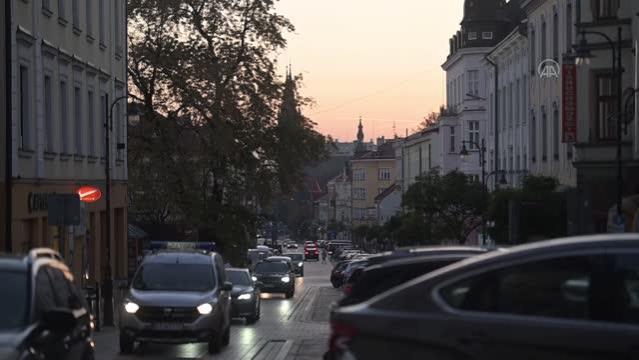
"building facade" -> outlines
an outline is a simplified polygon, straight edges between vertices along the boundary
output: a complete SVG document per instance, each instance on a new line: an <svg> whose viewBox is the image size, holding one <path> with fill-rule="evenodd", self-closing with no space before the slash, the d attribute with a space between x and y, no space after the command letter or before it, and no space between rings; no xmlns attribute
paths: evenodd
<svg viewBox="0 0 639 360"><path fill-rule="evenodd" d="M404 139L401 143L401 156L402 160L401 165L401 170L398 175L398 182L404 193L415 182L419 176L427 174L436 169L439 171L442 169L443 160L441 150L441 137L439 125L433 125L428 128L411 135Z"/></svg>
<svg viewBox="0 0 639 360"><path fill-rule="evenodd" d="M576 170L572 164L574 160L573 142L565 142L562 135L562 89L561 64L574 62L570 55L575 36L575 1L562 0L560 1L525 1L522 5L527 17L528 51L529 92L529 103L528 117L530 152L530 174L549 176L556 178L563 185L572 187L576 186ZM558 69L556 76L553 72L553 68Z"/></svg>
<svg viewBox="0 0 639 360"><path fill-rule="evenodd" d="M6 122L9 118L7 108L7 94L10 93L9 84L6 77L6 62L7 58L6 33L8 20L8 15L5 10L5 2L0 7L0 48L2 52L0 60L0 146L0 173L0 234L2 234L0 244L2 251L6 250L5 237L5 230L7 205L6 200L7 190L5 181L6 177L5 169L7 164L6 157Z"/></svg>
<svg viewBox="0 0 639 360"><path fill-rule="evenodd" d="M390 219L401 211L402 199L402 194L401 187L397 184L393 184L375 198L377 217L377 225L382 226L387 223Z"/></svg>
<svg viewBox="0 0 639 360"><path fill-rule="evenodd" d="M105 146L105 126L108 110L115 99L127 95L126 78L126 2L122 0L113 1L37 0L30 1L10 0L12 5L11 38L12 62L12 102L11 117L13 122L12 141L12 227L14 251L25 251L32 247L45 246L60 250L76 274L80 273L100 282L107 266L104 261L106 249L110 248L113 274L116 278L126 276L127 242L127 207L126 100L122 99L113 106L113 117L111 143ZM47 224L47 195L55 193L76 193L81 186L90 185L99 188L105 194L105 166L111 167L112 180L112 223L107 225L105 196L83 207L83 225L58 228ZM106 239L107 226L111 228L112 239ZM106 151L110 151L110 164L106 164Z"/></svg>
<svg viewBox="0 0 639 360"><path fill-rule="evenodd" d="M509 186L520 187L522 179L529 172L529 121L528 117L530 113L528 102L530 73L528 63L528 44L525 29L520 26L516 28L497 45L487 57L488 61L487 65L489 81L487 85L489 102L488 109L488 135L486 143L487 151L487 183L490 188L494 188L497 181L504 175ZM495 164L500 171L495 172Z"/></svg>
<svg viewBox="0 0 639 360"><path fill-rule="evenodd" d="M457 160L457 166L450 164L449 169L457 169L480 180L482 169L480 161L480 150L488 135L488 110L489 102L487 93L489 76L485 58L491 51L512 29L520 19L519 0L514 0L507 3L501 0L492 0L479 2L468 0L464 4L464 16L461 23L461 29L449 40L449 54L442 67L446 72L446 104L447 114L440 119L440 135L448 145L442 150L449 154L448 158ZM469 154L462 159L459 154L464 147Z"/></svg>
<svg viewBox="0 0 639 360"><path fill-rule="evenodd" d="M396 163L395 150L393 142L387 142L379 146L376 151L361 153L351 161L352 198L351 218L354 226L363 225L373 225L377 223L377 219L375 198L394 183L396 178Z"/></svg>
<svg viewBox="0 0 639 360"><path fill-rule="evenodd" d="M327 187L329 199L329 220L333 220L339 223L341 223L350 228L351 222L351 212L352 202L351 198L352 194L351 185L351 179L348 171L347 169L342 173L329 181Z"/></svg>

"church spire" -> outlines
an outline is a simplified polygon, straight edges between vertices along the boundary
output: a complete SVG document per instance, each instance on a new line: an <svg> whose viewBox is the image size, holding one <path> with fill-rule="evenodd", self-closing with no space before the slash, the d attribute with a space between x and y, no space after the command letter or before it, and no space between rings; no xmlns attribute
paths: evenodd
<svg viewBox="0 0 639 360"><path fill-rule="evenodd" d="M362 120L361 116L360 115L359 122L357 136L357 140L355 148L355 154L360 154L364 152L366 152L366 147L364 144L364 136Z"/></svg>

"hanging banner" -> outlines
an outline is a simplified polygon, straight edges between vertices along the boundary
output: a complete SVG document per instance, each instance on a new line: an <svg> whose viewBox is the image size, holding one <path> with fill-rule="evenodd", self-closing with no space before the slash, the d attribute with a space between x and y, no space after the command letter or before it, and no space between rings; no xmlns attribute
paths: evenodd
<svg viewBox="0 0 639 360"><path fill-rule="evenodd" d="M577 134L577 89L576 64L563 64L562 69L562 121L562 142L572 144L576 142Z"/></svg>

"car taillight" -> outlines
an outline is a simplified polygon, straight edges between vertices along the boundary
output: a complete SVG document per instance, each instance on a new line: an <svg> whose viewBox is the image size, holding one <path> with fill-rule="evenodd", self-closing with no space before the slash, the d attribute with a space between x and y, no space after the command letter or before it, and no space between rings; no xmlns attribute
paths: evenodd
<svg viewBox="0 0 639 360"><path fill-rule="evenodd" d="M342 291L343 289L344 294L348 296L349 295L352 293L353 288L353 284L349 283L348 283L344 285Z"/></svg>
<svg viewBox="0 0 639 360"><path fill-rule="evenodd" d="M329 350L335 354L338 354L343 352L348 349L348 344L353 338L357 334L357 330L353 327L339 322L332 321L331 324L332 331L331 336L329 342Z"/></svg>

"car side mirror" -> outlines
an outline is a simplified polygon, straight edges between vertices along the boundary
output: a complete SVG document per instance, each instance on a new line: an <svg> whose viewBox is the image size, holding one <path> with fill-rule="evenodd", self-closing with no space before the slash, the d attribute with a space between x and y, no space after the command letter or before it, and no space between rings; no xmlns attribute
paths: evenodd
<svg viewBox="0 0 639 360"><path fill-rule="evenodd" d="M77 325L77 320L74 315L72 311L65 309L58 308L47 311L43 314L42 319L42 323L44 328L54 333L59 334L65 334L71 332Z"/></svg>
<svg viewBox="0 0 639 360"><path fill-rule="evenodd" d="M225 281L221 288L222 291L231 291L233 288L233 284L231 282Z"/></svg>

